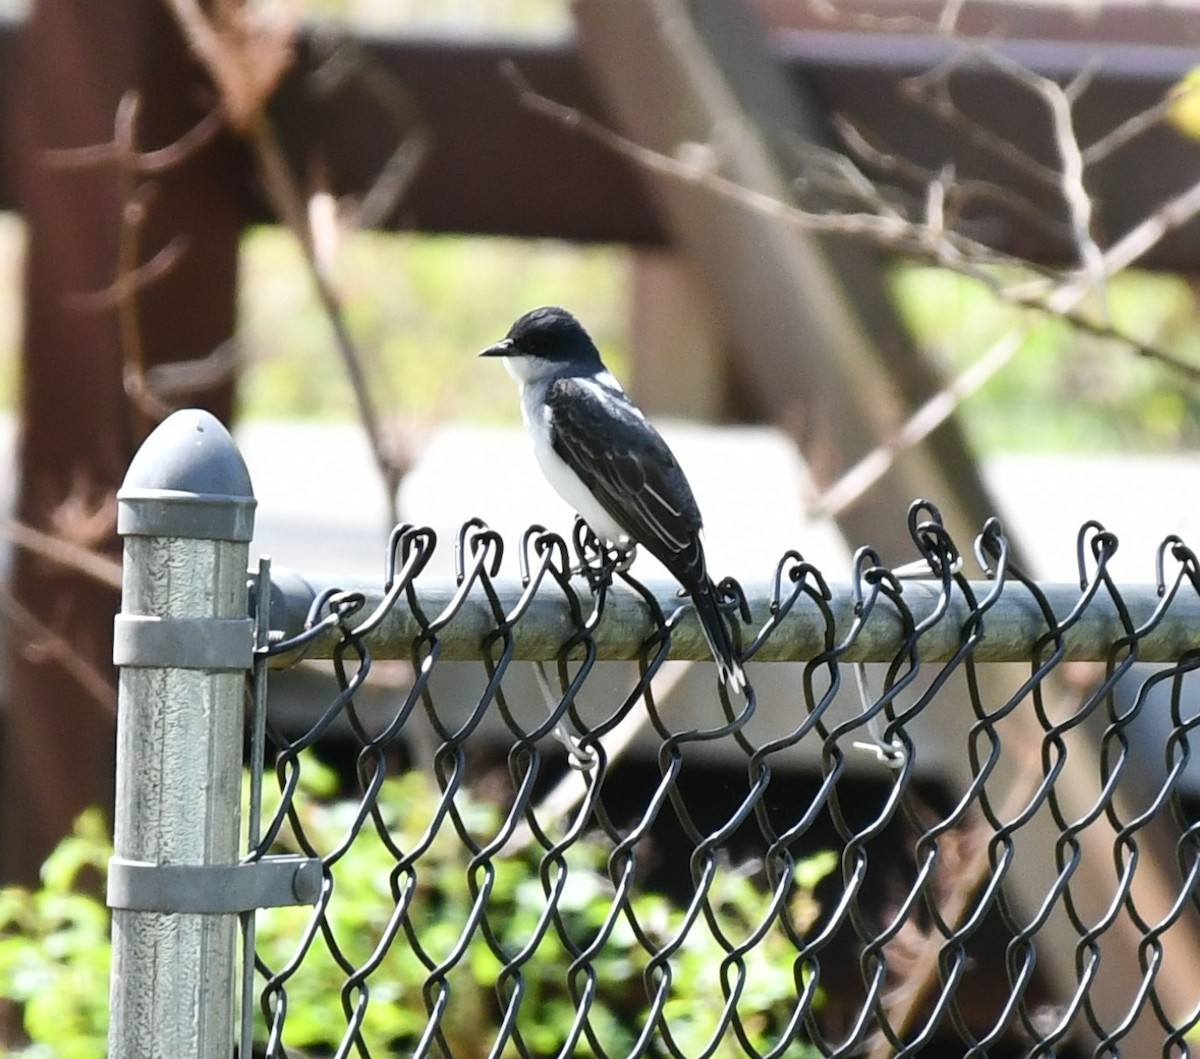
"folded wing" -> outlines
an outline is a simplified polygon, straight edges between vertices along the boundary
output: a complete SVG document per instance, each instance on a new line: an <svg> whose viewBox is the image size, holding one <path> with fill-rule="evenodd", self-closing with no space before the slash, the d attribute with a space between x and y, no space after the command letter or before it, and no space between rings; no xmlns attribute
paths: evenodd
<svg viewBox="0 0 1200 1059"><path fill-rule="evenodd" d="M602 508L638 543L659 559L688 592L708 580L700 538L701 518L693 493L678 463L666 443L624 394L589 378L566 377L553 381L546 390L546 403L552 447L589 488Z"/></svg>

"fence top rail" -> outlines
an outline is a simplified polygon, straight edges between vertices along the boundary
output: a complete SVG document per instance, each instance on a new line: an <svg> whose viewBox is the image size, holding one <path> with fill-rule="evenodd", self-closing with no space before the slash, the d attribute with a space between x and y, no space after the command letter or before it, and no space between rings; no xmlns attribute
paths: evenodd
<svg viewBox="0 0 1200 1059"><path fill-rule="evenodd" d="M785 586L765 580L741 584L741 641L755 662L806 662L832 650L840 661L888 663L912 648L923 662L948 662L971 640L970 656L977 662L1022 662L1063 649L1062 659L1100 661L1133 653L1144 662L1174 662L1200 647L1200 595L1186 583L1174 593L1151 583L1133 585L972 581L905 580L890 590L864 596L862 582L830 582L826 600L815 583ZM693 610L672 581L619 581L597 593L578 575L569 582L572 598L562 586L546 578L532 590L514 577L425 578L387 590L380 582L311 580L294 571L277 568L272 573L272 668L285 668L303 659L328 659L349 637L359 636L376 659L409 659L436 643L443 660L479 660L488 651L495 658L505 649L507 630L515 661L552 661L569 645L567 657L582 657L589 639L599 660L631 660L654 652L669 628L669 659L701 661L710 657Z"/></svg>

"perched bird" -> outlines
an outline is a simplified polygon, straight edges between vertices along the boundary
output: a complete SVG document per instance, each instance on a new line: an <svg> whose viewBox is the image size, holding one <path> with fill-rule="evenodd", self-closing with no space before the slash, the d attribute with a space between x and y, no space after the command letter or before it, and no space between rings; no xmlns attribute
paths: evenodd
<svg viewBox="0 0 1200 1059"><path fill-rule="evenodd" d="M723 681L734 691L743 691L746 681L720 608L716 588L707 572L701 532L702 520L690 486L672 451L604 365L590 336L572 314L559 307L542 307L526 313L515 321L504 339L482 351L480 356L501 357L520 388L522 416L532 439L535 456L548 482L606 544L627 554L640 544L664 565L691 598Z"/></svg>

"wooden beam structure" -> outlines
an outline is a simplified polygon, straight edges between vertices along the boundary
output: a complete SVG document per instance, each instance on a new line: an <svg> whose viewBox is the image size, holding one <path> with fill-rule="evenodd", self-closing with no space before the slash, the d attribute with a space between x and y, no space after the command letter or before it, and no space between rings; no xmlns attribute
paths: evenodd
<svg viewBox="0 0 1200 1059"><path fill-rule="evenodd" d="M407 38L360 40L353 45L363 69L386 76L403 105L419 115L429 131L430 154L389 228L656 245L667 241L667 229L640 176L628 164L579 134L524 110L499 68L508 59L544 94L604 119L606 111L587 80L575 43ZM840 30L777 31L771 49L788 77L825 114L838 114L935 171L952 164L956 176L992 178L1062 218L1054 191L907 98L905 81L945 63L955 46L943 37ZM1155 105L1196 63L1196 49L1173 44L998 39L987 43L998 55L1064 81L1095 68L1075 111L1085 146L1125 120ZM362 193L398 142L394 116L352 88L326 95L315 90L310 75L321 62L311 42L275 104L290 155L302 167L317 158L336 192ZM1088 185L1099 203L1101 239L1115 239L1194 180L1200 148L1160 124L1089 170ZM953 81L956 104L986 127L1019 141L1031 156L1053 164L1056 153L1043 105L985 62L960 58ZM1072 255L1063 238L1039 223L1006 218L986 229L1001 249L1036 260L1061 263ZM1170 235L1145 258L1147 268L1200 271L1200 221Z"/></svg>
<svg viewBox="0 0 1200 1059"><path fill-rule="evenodd" d="M573 42L408 36L351 38L352 63L392 86L394 105L421 117L433 149L400 209L386 224L401 229L660 245L668 236L641 178L629 165L576 133L524 111L498 68L509 59L544 93L603 117ZM1037 201L1048 201L1047 189L980 146L963 142L959 131L908 100L903 82L945 63L955 45L940 35L862 30L799 18L799 5L758 0L777 27L770 44L779 64L826 114L841 114L927 166L953 163L958 176L988 176ZM964 10L965 29L991 33L986 45L998 55L1065 82L1087 68L1094 73L1075 110L1085 143L1155 103L1195 66L1194 24L1167 8L1108 11L1104 22L1003 4L971 4ZM372 182L397 142L396 115L361 83L327 94L311 78L324 59L316 38L308 38L273 108L290 155L303 168L316 160L336 191L359 194ZM1166 126L1151 129L1089 172L1089 183L1103 210L1104 235L1115 237L1193 181L1199 149ZM1018 136L1032 157L1052 160L1055 152L1042 107L989 64L970 57L957 61L956 103L996 132ZM1042 225L1006 222L997 239L1001 248L1041 261L1063 261L1067 246ZM1200 272L1200 221L1166 237L1144 260L1148 268ZM0 114L14 117L14 56L25 23L0 20ZM0 209L18 209L10 144L0 152ZM248 180L243 188L251 220L273 220ZM885 5L895 14L921 3L913 1ZM1058 39L1028 37L1033 32L1058 33Z"/></svg>

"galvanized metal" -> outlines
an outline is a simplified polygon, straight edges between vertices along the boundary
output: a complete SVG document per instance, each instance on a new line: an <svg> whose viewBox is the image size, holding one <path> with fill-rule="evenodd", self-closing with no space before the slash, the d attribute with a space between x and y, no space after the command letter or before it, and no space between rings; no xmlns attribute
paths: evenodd
<svg viewBox="0 0 1200 1059"><path fill-rule="evenodd" d="M238 860L246 665L202 649L197 653L176 636L146 647L145 641L127 640L120 662L115 847L118 859L153 866L234 866ZM218 641L228 647L227 629L245 638L246 662L254 645L248 620L246 571L254 501L248 474L226 429L210 414L193 410L176 413L145 441L118 497L125 551L121 626L184 627L198 640L212 623ZM232 1054L237 915L114 909L110 1055L146 1059L225 1059ZM202 536L177 511L204 512Z"/></svg>
<svg viewBox="0 0 1200 1059"><path fill-rule="evenodd" d="M293 982L320 943L341 969L344 1018L327 1044L348 1053L457 1054L449 1011L468 971L493 966L497 1011L471 1022L469 1052L572 1055L584 1038L595 1055L690 1054L676 1038L688 1014L672 979L686 980L689 939L716 935L720 970L705 999L722 1055L919 1056L936 1045L969 1055L1184 1054L1200 1020L1200 858L1183 796L1190 739L1198 723L1190 674L1200 668L1200 563L1183 541L1168 536L1150 562L1154 583L1118 586L1109 573L1117 538L1094 523L1078 533L1079 583L1040 585L1015 566L999 523L986 524L973 549L984 576L969 581L935 508L918 502L908 518L919 576L902 579L862 549L846 582L831 585L795 552L782 557L769 583L724 586L752 685L744 702L661 669L665 660L709 658L687 606L670 586L642 584L578 526L571 543L533 527L517 545L520 580L500 578L506 543L477 520L458 532L452 581L423 577L439 545L430 529L404 525L394 530L379 584L311 582L291 571L272 574L270 665L332 657L336 688L317 721L300 733L271 735L281 802L263 843L306 816L301 780L310 748L335 730L356 749L357 804L344 811L351 828L325 851L328 890L286 964L268 967L260 1002L270 1021L267 1054L284 1055ZM397 839L384 786L394 744L404 741L436 777L435 804L410 807L430 828L415 845ZM357 842L389 850L388 878L371 913L356 905L352 921L374 923L368 942L340 928L338 873ZM429 844L453 822L473 900L470 907L423 919L415 898L448 870ZM757 946L774 930L787 933L795 993L767 1015L748 984ZM609 877L585 919L564 894L568 852L588 833L607 845ZM790 920L802 855L824 844L837 848L841 869L823 884L820 916L804 930ZM741 856L760 889L761 919L725 935L719 880ZM539 876L544 906L514 938L510 906L488 898L493 880L516 871ZM683 897L667 937L656 935L638 889L643 872L667 869ZM549 1045L533 1046L525 973L571 998ZM490 790L500 822L479 836L456 814L473 777ZM639 984L604 980L616 923L632 924L638 945L613 957L647 968ZM393 1023L370 983L385 983L424 1019L399 1039L372 1028ZM409 659L412 671L369 707L371 666L383 659ZM644 802L627 803L625 757L655 773ZM603 660L635 658L643 664L628 689L594 668ZM558 660L562 682L523 683L519 662ZM531 790L566 752L567 773L539 800ZM532 970L533 954L551 948L569 954L558 971ZM612 1020L640 1018L633 1045L610 1032ZM390 978L415 956L421 976L405 988ZM472 771L500 749L507 749L508 770ZM1008 663L1001 684L981 679L990 662ZM450 677L473 660L480 666L474 685ZM684 781L722 763L721 783ZM810 772L809 787L785 777L800 764ZM932 780L946 785L941 801L921 789Z"/></svg>
<svg viewBox="0 0 1200 1059"><path fill-rule="evenodd" d="M896 599L882 595L866 615L856 614L861 588L847 581L829 584L828 616L810 597L802 596L753 655L755 662L806 662L826 651L827 633L839 644L850 641L841 657L845 662L891 660L906 645L906 622L928 626L914 646L922 663L945 663L959 652L966 632L978 637L971 654L977 662L1026 661L1052 629L1030 589L1019 582L1009 583L980 621L974 602L988 597L997 587L984 579L951 586L948 597L933 580L905 580ZM273 668L287 668L299 658L331 658L347 630L371 622L363 638L376 659L407 659L426 630L403 596L389 602L383 588L354 577L338 582L276 571L287 579L274 585L275 628L284 636L302 633L315 599L353 599L354 611L336 622L328 618L293 649L284 648L270 658ZM640 591L620 582L605 591L603 618L588 638L600 660L635 659L660 630L653 608L666 615L682 611L669 642L669 659L701 661L710 657L696 620L673 582L662 580L642 585L655 601L652 609ZM1151 583L1120 586L1120 604L1106 592L1092 595L1075 583L1039 583L1052 614L1061 621L1086 602L1078 618L1060 633L1064 661L1100 660L1125 633L1121 609L1135 628L1144 625L1163 603L1158 587ZM525 592L519 580L513 577L490 580L486 592L478 581L464 594L454 580L417 580L416 590L425 616L449 615L436 634L441 658L448 660L478 660L481 643L497 631L493 603L505 614L516 612ZM575 601L556 588L538 593L508 630L515 661L553 661L577 631L572 606L590 607L595 598L584 578L571 581ZM1152 629L1137 639L1138 657L1143 662L1169 662L1200 646L1200 596L1179 593ZM750 614L747 630L757 630L769 622L776 595L771 582L747 582L741 586Z"/></svg>

